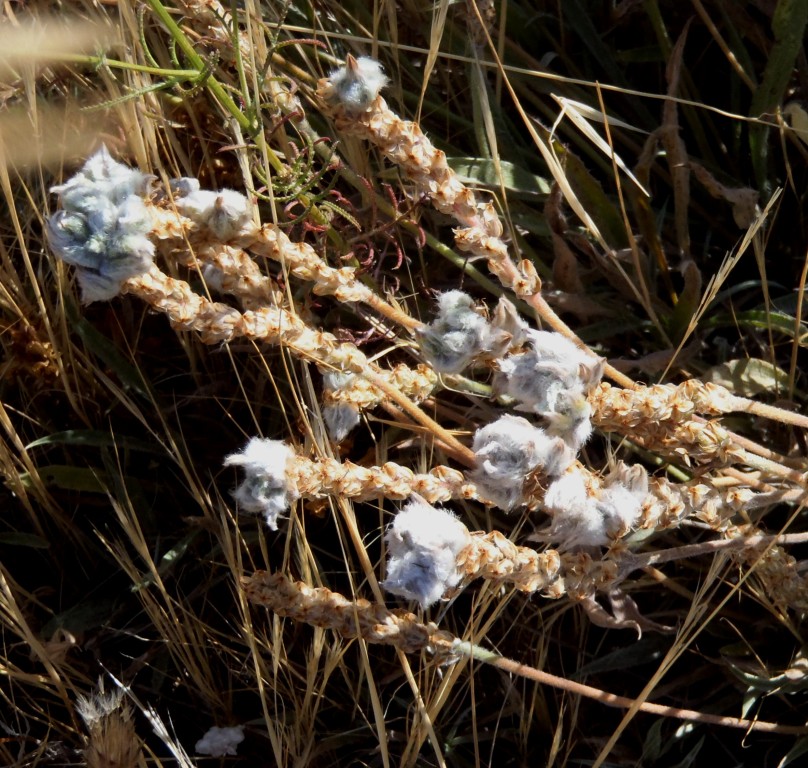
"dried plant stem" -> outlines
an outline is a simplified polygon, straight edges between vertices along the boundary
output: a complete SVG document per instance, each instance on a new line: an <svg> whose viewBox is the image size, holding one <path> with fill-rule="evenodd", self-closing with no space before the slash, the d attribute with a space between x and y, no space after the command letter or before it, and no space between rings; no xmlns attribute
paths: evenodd
<svg viewBox="0 0 808 768"><path fill-rule="evenodd" d="M723 386L691 379L678 385L664 384L647 386L636 384L621 389L604 382L597 386L588 397L593 409L595 424L602 429L620 431L633 430L642 425L655 425L660 432L665 430L670 422L679 422L697 413L709 416L716 416L734 412L750 413L808 429L808 417L778 408L761 404L734 395Z"/></svg>
<svg viewBox="0 0 808 768"><path fill-rule="evenodd" d="M556 314L541 296L541 281L531 262L524 260L517 266L511 258L504 240L502 224L493 204L479 202L472 190L464 185L447 163L445 153L435 147L423 133L417 123L404 120L392 111L380 95L374 100L366 111L357 115L347 113L340 106L329 108L338 129L372 142L391 161L400 167L421 193L427 195L438 210L455 218L463 227L454 232L458 249L485 258L491 271L505 287L512 290L530 306L555 330L574 341L581 349L591 354L589 349ZM607 374L623 386L631 385L633 380L607 365ZM318 91L325 102L329 102L330 81L322 80Z"/></svg>
<svg viewBox="0 0 808 768"><path fill-rule="evenodd" d="M323 628L330 629L347 638L361 638L368 642L391 645L404 652L413 653L427 648L443 656L472 658L511 674L578 695L590 698L612 707L629 708L637 706L637 701L553 675L504 657L438 629L434 623L421 623L414 614L402 611L393 611L363 599L351 600L326 588L313 588L300 581L293 581L283 574L259 571L242 579L242 586L249 601L265 607L281 616ZM639 711L685 720L765 732L796 734L808 733L807 726L786 726L774 723L705 714L689 710L643 702L638 707Z"/></svg>
<svg viewBox="0 0 808 768"><path fill-rule="evenodd" d="M280 572L257 571L251 576L242 578L242 586L249 601L265 607L282 616L323 628L330 629L347 638L361 638L368 642L391 645L406 653L411 653L430 647L449 653L455 638L450 634L439 630L434 623L424 624L413 614L405 611L391 611L379 603L372 603L364 599L350 600L340 594L323 587L313 588L300 581L294 581Z"/></svg>
<svg viewBox="0 0 808 768"><path fill-rule="evenodd" d="M135 294L154 308L166 314L176 329L197 331L203 343L219 343L242 337L286 347L297 357L314 362L322 366L363 376L419 424L434 434L456 458L472 468L475 463L474 454L445 429L435 422L390 384L376 367L352 344L339 343L332 334L311 329L294 313L279 307L268 307L242 312L220 303L213 302L195 293L186 282L169 277L153 265L147 273L128 279L123 285L122 292Z"/></svg>
<svg viewBox="0 0 808 768"><path fill-rule="evenodd" d="M478 492L474 484L468 482L460 471L444 466L437 466L428 473L418 474L406 467L390 462L377 467L363 467L348 461L344 462L327 458L315 461L296 455L289 461L286 471L290 486L303 498L320 498L331 495L358 500L366 500L381 497L398 500L408 499L415 492L430 503L444 502L453 499L479 499Z"/></svg>
<svg viewBox="0 0 808 768"><path fill-rule="evenodd" d="M694 544L681 546L637 555L629 554L623 555L620 562L621 578L627 575L634 570L673 561L692 558L716 553L720 551L757 550L762 546L775 545L794 545L808 542L808 532L793 534L767 535L760 534L742 535L735 538L720 539Z"/></svg>
<svg viewBox="0 0 808 768"><path fill-rule="evenodd" d="M152 206L151 210L154 221L152 235L159 240L186 240L197 258L220 269L232 280L241 274L247 281L244 294L250 297L254 289L250 282L260 279L266 280L255 263L243 251L248 251L284 264L296 278L314 283L313 292L318 295L333 295L338 301L363 303L392 322L410 332L424 325L399 308L385 301L369 287L358 280L354 267L330 268L309 243L292 241L280 228L272 224L251 227L231 243L219 243L212 240L209 233L173 210ZM183 254L181 248L174 253L183 263L192 263L192 254ZM238 286L234 281L232 290L224 289L241 297ZM224 272L229 267L232 271Z"/></svg>
<svg viewBox="0 0 808 768"><path fill-rule="evenodd" d="M738 718L707 714L695 711L645 702L639 704L631 698L615 695L596 688L562 678L504 657L474 644L457 640L452 647L455 654L462 654L491 665L507 673L511 674L578 695L593 699L608 706L624 709L636 707L639 711L682 720L762 732L792 734L808 734L808 726L791 726L757 720L746 720Z"/></svg>
<svg viewBox="0 0 808 768"><path fill-rule="evenodd" d="M423 323L411 317L407 313L383 300L369 287L357 280L355 267L332 268L324 261L308 243L292 241L282 230L273 225L265 225L252 232L246 233L237 244L256 254L267 257L286 265L294 277L314 283L313 292L319 295L333 295L338 301L363 303L392 322L410 331L423 327Z"/></svg>

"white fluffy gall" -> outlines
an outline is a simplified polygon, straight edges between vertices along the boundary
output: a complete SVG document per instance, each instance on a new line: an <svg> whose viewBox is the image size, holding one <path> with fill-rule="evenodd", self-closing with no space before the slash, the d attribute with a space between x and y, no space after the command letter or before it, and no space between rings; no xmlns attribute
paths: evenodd
<svg viewBox="0 0 808 768"><path fill-rule="evenodd" d="M459 553L470 543L470 536L466 527L450 511L436 508L421 500L414 500L398 512L385 537L388 551L387 578L383 584L385 589L408 600L415 600L425 608L438 601L446 591L459 583L461 576L456 564Z"/></svg>
<svg viewBox="0 0 808 768"><path fill-rule="evenodd" d="M238 466L243 468L246 477L233 493L241 510L248 513L263 515L267 525L272 530L277 530L277 519L288 509L291 502L298 497L295 489L290 487L286 467L293 455L292 449L281 441L253 437L241 452L227 456L224 462L224 466Z"/></svg>

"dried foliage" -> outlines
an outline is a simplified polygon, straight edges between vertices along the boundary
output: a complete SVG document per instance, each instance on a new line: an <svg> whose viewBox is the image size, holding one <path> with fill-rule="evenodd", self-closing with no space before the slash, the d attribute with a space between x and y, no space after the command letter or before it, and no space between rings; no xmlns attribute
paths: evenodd
<svg viewBox="0 0 808 768"><path fill-rule="evenodd" d="M808 269L805 2L657 4L439 2L222 5L216 0L69 5L56 25L45 3L5 8L0 41L0 341L0 464L6 496L0 538L3 765L187 766L215 755L234 765L685 765L720 753L722 762L783 766L806 750L804 624L808 586L802 554L808 537L803 298Z"/></svg>

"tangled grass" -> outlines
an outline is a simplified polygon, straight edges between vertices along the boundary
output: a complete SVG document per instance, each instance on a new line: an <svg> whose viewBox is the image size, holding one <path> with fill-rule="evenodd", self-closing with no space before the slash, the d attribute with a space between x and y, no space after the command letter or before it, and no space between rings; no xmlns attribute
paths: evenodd
<svg viewBox="0 0 808 768"><path fill-rule="evenodd" d="M7 495L0 538L3 729L0 758L5 765L193 765L219 738L229 765L576 765L787 764L805 751L803 618L808 602L803 562L806 484L802 300L808 267L805 27L808 2L687 5L566 3L537 10L532 3L220 5L217 0L123 1L113 5L70 4L70 19L57 25L47 4L7 10L0 36L0 123L2 372L0 465ZM114 163L138 170L148 256L133 273L108 275L61 230L70 205L63 185L103 143ZM410 521L394 514L406 499L410 519L430 518L431 503L452 509L412 551ZM528 401L521 365L534 354L540 393ZM333 75L352 53L365 80ZM538 327L554 331L553 353L539 351ZM272 493L273 517L252 516ZM58 260L67 248L80 272Z"/></svg>

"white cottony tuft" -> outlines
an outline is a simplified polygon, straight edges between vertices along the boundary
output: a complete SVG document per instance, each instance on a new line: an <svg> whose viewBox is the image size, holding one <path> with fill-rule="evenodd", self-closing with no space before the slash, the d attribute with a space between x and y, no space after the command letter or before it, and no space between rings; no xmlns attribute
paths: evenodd
<svg viewBox="0 0 808 768"><path fill-rule="evenodd" d="M524 352L511 355L498 362L499 372L493 381L496 391L519 401L518 410L535 413L546 418L549 433L564 438L576 452L591 434L590 409L586 396L601 378L605 361L588 354L576 346L573 342L557 333L531 330L524 332L530 347Z"/></svg>
<svg viewBox="0 0 808 768"><path fill-rule="evenodd" d="M215 757L233 756L237 755L237 747L244 739L244 726L220 727L214 726L207 731L201 739L195 743L195 752L200 755L205 755Z"/></svg>
<svg viewBox="0 0 808 768"><path fill-rule="evenodd" d="M154 222L144 200L153 178L114 160L103 146L80 170L63 185L52 187L51 192L59 195L62 208L51 216L48 222L48 240L56 255L76 268L84 303L100 300L109 300L118 294L125 280L148 270L153 260L155 248L148 236Z"/></svg>
<svg viewBox="0 0 808 768"><path fill-rule="evenodd" d="M438 299L439 312L433 321L425 328L418 331L420 347L425 357L435 370L441 373L459 373L483 350L489 329L487 321L474 308L474 301L470 296L460 290L452 290L440 295Z"/></svg>
<svg viewBox="0 0 808 768"><path fill-rule="evenodd" d="M438 601L447 590L456 586L462 577L457 567L458 554L470 543L470 535L467 528L450 511L436 508L421 500L411 502L398 512L385 537L388 551L387 578L383 583L385 589L404 598L417 601L425 608Z"/></svg>
<svg viewBox="0 0 808 768"><path fill-rule="evenodd" d="M637 522L643 502L648 492L648 475L641 466L628 467L620 462L617 469L605 479L602 486L598 487L579 469L572 469L550 485L545 495L544 506L553 516L549 539L557 542L565 549L584 547L608 546L612 541L626 535Z"/></svg>
<svg viewBox="0 0 808 768"><path fill-rule="evenodd" d="M520 317L516 308L513 303L503 296L499 300L493 314L484 344L484 351L494 358L499 358L506 354L510 348L520 346L526 341L529 327L525 321Z"/></svg>
<svg viewBox="0 0 808 768"><path fill-rule="evenodd" d="M349 402L336 401L323 406L322 413L330 437L334 442L339 443L357 426L360 420L360 413L358 407ZM328 371L323 374L323 387L325 391L336 391L349 386L356 379L355 374L336 371Z"/></svg>
<svg viewBox="0 0 808 768"><path fill-rule="evenodd" d="M323 407L322 414L330 437L336 443L342 442L347 436L358 424L360 420L360 413L358 408L352 404L347 403L337 403Z"/></svg>
<svg viewBox="0 0 808 768"><path fill-rule="evenodd" d="M477 467L470 475L487 497L503 510L510 510L524 501L523 488L526 477L535 470L539 469L549 477L558 477L574 462L575 454L561 438L549 436L545 431L532 425L524 418L506 415L494 422L480 429L475 433L472 449L477 460Z"/></svg>
<svg viewBox="0 0 808 768"><path fill-rule="evenodd" d="M342 67L332 71L329 75L326 86L322 91L324 97L331 106L342 106L345 111L350 114L358 114L365 111L376 98L383 87L387 85L388 81L379 62L369 57L354 58L350 53L346 58L346 64Z"/></svg>
<svg viewBox="0 0 808 768"><path fill-rule="evenodd" d="M207 228L220 242L225 242L245 233L252 223L252 214L250 205L246 196L234 190L224 189L218 191L200 190L198 180L182 178L172 181L172 187L176 195L175 202L178 211L201 226Z"/></svg>
<svg viewBox="0 0 808 768"><path fill-rule="evenodd" d="M277 519L288 509L291 502L297 498L297 490L290 487L286 468L294 453L290 447L281 441L258 438L252 438L243 451L227 456L224 462L224 466L241 466L245 473L245 478L232 494L243 511L254 514L263 514L267 525L272 530L277 530Z"/></svg>

